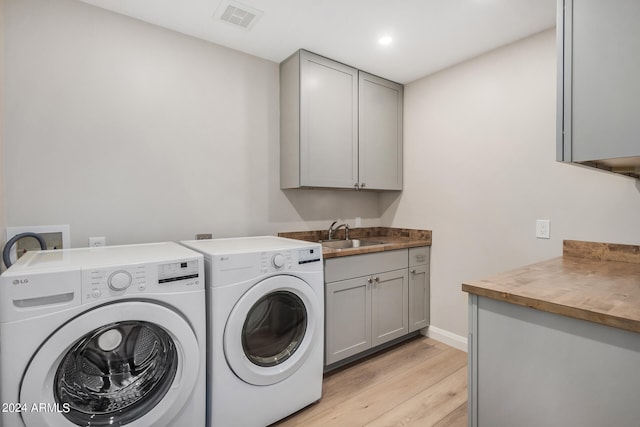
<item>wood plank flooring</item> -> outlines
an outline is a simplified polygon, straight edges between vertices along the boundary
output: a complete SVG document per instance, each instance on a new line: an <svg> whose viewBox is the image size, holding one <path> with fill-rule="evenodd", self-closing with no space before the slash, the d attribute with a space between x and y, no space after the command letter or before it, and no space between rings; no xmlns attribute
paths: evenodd
<svg viewBox="0 0 640 427"><path fill-rule="evenodd" d="M301 426L344 427L381 427L410 426L465 427L467 423L467 354L429 338L420 336L324 376L323 395L320 401L273 425L279 427Z"/></svg>

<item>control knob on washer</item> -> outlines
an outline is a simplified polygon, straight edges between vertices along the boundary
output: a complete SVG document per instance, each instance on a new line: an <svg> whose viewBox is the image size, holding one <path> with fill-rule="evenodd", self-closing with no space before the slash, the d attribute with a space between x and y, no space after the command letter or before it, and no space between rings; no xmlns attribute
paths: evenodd
<svg viewBox="0 0 640 427"><path fill-rule="evenodd" d="M112 273L108 279L108 286L113 290L117 291L121 291L127 288L131 285L132 281L132 276L127 271L121 270Z"/></svg>
<svg viewBox="0 0 640 427"><path fill-rule="evenodd" d="M285 260L283 255L278 253L279 254L275 254L272 258L272 264L278 269L283 267L285 263Z"/></svg>

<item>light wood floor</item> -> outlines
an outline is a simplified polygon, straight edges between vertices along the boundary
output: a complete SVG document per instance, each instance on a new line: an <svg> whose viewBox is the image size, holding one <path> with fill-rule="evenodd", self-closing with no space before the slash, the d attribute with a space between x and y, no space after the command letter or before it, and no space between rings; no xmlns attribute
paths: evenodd
<svg viewBox="0 0 640 427"><path fill-rule="evenodd" d="M320 401L271 426L286 427L292 426L353 427L412 426L463 427L467 426L467 354L426 337L421 336L326 375L323 384L323 395Z"/></svg>

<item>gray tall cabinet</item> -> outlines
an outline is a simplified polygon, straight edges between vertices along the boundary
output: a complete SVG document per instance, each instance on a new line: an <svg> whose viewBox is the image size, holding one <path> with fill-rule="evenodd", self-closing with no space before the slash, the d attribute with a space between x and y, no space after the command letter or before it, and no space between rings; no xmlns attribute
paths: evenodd
<svg viewBox="0 0 640 427"><path fill-rule="evenodd" d="M401 190L403 181L402 138L403 108L403 86L304 50L299 50L280 64L281 140L280 150L281 168L281 185L282 189L307 187L384 190Z"/></svg>
<svg viewBox="0 0 640 427"><path fill-rule="evenodd" d="M640 0L558 0L558 48L559 54L557 159L566 162L575 162L638 177L640 172L640 88L637 82L640 71Z"/></svg>

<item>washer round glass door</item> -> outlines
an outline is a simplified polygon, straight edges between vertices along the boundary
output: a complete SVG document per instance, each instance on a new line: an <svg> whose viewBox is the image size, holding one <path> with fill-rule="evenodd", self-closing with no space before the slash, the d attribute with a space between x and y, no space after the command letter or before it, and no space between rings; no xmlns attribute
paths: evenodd
<svg viewBox="0 0 640 427"><path fill-rule="evenodd" d="M316 296L309 285L300 278L287 275L278 275L266 279L256 284L243 295L233 308L226 324L224 338L224 349L227 362L236 375L246 382L256 385L268 385L276 383L293 374L307 358L314 342L319 339L315 334L318 315L322 309Z"/></svg>
<svg viewBox="0 0 640 427"><path fill-rule="evenodd" d="M21 388L20 401L29 405L42 405L43 411L29 411L23 414L27 425L92 425L96 426L119 425L163 425L171 421L184 405L196 383L200 361L197 339L187 322L174 311L156 304L140 302L125 302L112 304L89 311L67 323L53 334L41 347L27 368Z"/></svg>

